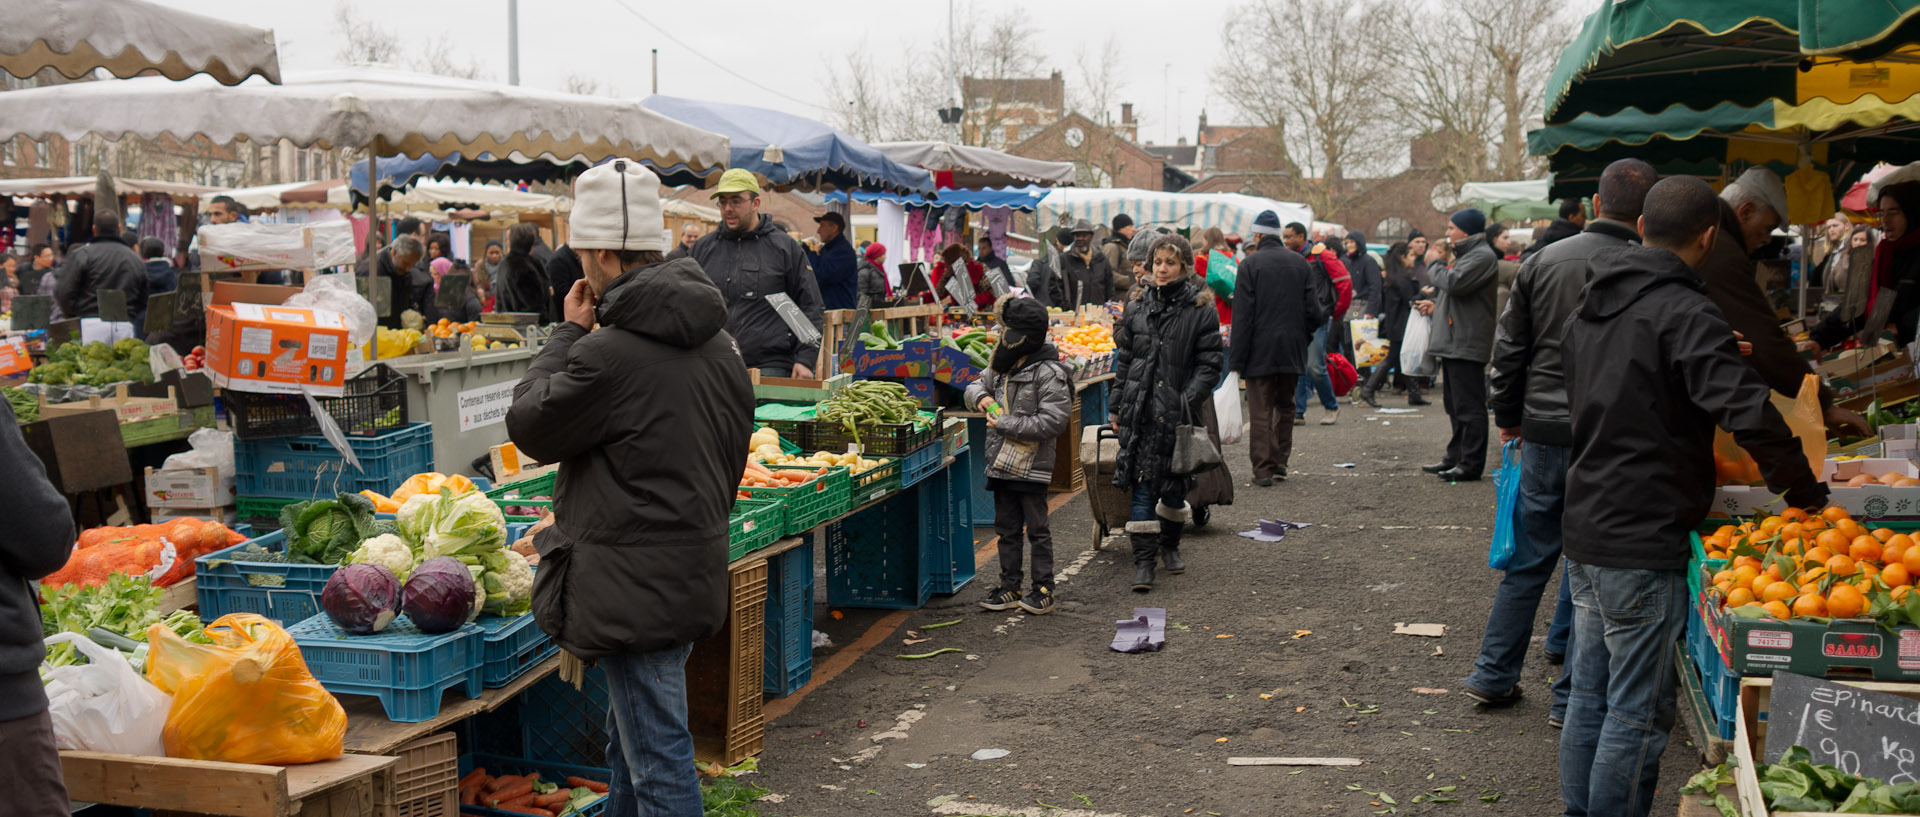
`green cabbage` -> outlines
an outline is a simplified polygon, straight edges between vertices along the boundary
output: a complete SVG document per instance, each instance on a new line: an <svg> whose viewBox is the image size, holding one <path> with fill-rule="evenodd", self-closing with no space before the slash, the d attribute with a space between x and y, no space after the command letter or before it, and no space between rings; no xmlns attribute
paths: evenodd
<svg viewBox="0 0 1920 817"><path fill-rule="evenodd" d="M281 512L281 524L286 532L289 555L297 561L322 564L340 564L365 540L374 536L375 509L370 500L358 493L342 493L335 499L296 503L284 507Z"/></svg>
<svg viewBox="0 0 1920 817"><path fill-rule="evenodd" d="M420 549L423 559L452 555L470 565L479 565L488 553L504 546L506 533L505 519L498 505L478 491L470 491L456 495L444 488L437 494L423 494L410 498L400 509L396 516L403 536Z"/></svg>

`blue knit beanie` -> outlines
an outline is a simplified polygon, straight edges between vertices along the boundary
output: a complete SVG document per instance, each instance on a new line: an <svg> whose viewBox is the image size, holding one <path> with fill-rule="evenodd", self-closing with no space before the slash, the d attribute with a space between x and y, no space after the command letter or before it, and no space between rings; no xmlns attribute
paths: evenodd
<svg viewBox="0 0 1920 817"><path fill-rule="evenodd" d="M1470 236L1477 235L1484 232L1486 225L1486 217L1479 209L1467 208L1453 213L1450 218L1451 223Z"/></svg>

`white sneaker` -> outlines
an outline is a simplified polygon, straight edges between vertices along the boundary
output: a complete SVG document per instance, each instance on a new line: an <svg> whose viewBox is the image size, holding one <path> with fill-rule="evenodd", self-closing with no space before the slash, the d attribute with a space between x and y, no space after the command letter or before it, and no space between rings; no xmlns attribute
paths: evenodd
<svg viewBox="0 0 1920 817"><path fill-rule="evenodd" d="M1338 411L1328 411L1319 422L1320 425L1327 426L1335 425L1337 422Z"/></svg>

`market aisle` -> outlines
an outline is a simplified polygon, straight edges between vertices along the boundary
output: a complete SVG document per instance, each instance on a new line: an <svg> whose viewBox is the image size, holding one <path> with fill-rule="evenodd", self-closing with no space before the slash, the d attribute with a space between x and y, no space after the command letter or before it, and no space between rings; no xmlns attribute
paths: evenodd
<svg viewBox="0 0 1920 817"><path fill-rule="evenodd" d="M1448 485L1416 470L1439 454L1447 423L1435 407L1416 415L1381 415L1347 406L1339 426L1298 428L1292 478L1271 490L1239 486L1236 506L1216 510L1213 526L1186 545L1190 570L1142 597L1125 589L1132 570L1125 552L1081 553L1092 534L1085 498L1077 496L1054 514L1061 609L1042 619L982 611L974 603L989 589L977 583L904 619L904 626L769 726L761 784L780 798L761 809L771 815L1046 814L1065 816L1369 814L1388 807L1383 792L1406 814L1457 812L1498 794L1492 814L1558 814L1557 732L1545 724L1552 667L1532 650L1523 682L1529 697L1511 710L1478 710L1458 691L1475 655L1497 574L1484 566L1493 502L1492 482ZM1115 622L1137 606L1165 606L1170 626L1165 651L1126 656L1107 649ZM1675 790L1699 764L1684 727L1678 727L1667 757L1658 815L1676 810ZM1365 762L1356 769L1229 768L1228 756L1355 757ZM1234 537L1263 517L1315 524L1274 545ZM846 645L884 615L851 611L841 622L823 617L820 626ZM1395 622L1446 623L1447 635L1438 639L1392 634ZM903 645L909 628L956 618L963 623L922 633L926 643ZM1247 452L1244 445L1228 448L1228 463L1244 476ZM895 658L944 647L966 650L922 661ZM1010 750L1000 761L970 760L980 748ZM1414 803L1415 796L1460 798L1457 804ZM1541 609L1537 632L1544 634L1551 601Z"/></svg>

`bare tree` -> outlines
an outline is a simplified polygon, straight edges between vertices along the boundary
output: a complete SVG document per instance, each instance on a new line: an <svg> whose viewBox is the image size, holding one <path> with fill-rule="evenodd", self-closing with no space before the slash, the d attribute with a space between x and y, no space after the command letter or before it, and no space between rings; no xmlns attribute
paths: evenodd
<svg viewBox="0 0 1920 817"><path fill-rule="evenodd" d="M565 81L565 89L567 93L582 95L597 95L600 91L600 81L580 74L570 74Z"/></svg>
<svg viewBox="0 0 1920 817"><path fill-rule="evenodd" d="M426 73L466 79L491 79L489 73L484 70L479 62L466 53L456 58L451 41L445 37L440 37L426 43L423 52L409 63L417 70Z"/></svg>
<svg viewBox="0 0 1920 817"><path fill-rule="evenodd" d="M1438 167L1455 187L1465 182L1487 179L1489 148L1498 138L1489 66L1472 48L1464 47L1450 24L1450 13L1412 16L1397 37L1397 47L1384 52L1392 68L1392 79L1382 89L1395 104L1410 132L1427 137L1436 147Z"/></svg>
<svg viewBox="0 0 1920 817"><path fill-rule="evenodd" d="M990 20L982 20L973 5L965 5L956 22L953 55L944 48L911 50L901 55L897 64L883 64L865 41L834 62L829 60L824 90L837 125L871 140L945 139L948 132L936 113L954 104L965 108L958 142L1004 148L1008 141L1005 130L1029 103L1019 99L1011 80L1034 77L1041 69L1039 34L1024 17L1013 10ZM961 76L974 78L974 100L961 99ZM948 41L944 25L921 39L941 43Z"/></svg>
<svg viewBox="0 0 1920 817"><path fill-rule="evenodd" d="M1492 83L1491 90L1500 114L1500 139L1495 170L1503 179L1525 178L1538 169L1538 163L1528 159L1524 131L1542 118L1545 83L1578 24L1565 12L1569 5L1559 0L1451 0L1457 10L1449 17L1467 22L1469 41L1489 67Z"/></svg>
<svg viewBox="0 0 1920 817"><path fill-rule="evenodd" d="M1010 144L1004 129L1022 109L1037 107L1031 99L1021 99L1015 81L1040 75L1042 62L1038 33L1024 13L1011 9L990 20L982 21L970 7L958 27L956 65L960 77L974 79L972 91L961 88L973 98L959 101L966 110L963 118L962 141L968 144L1000 148Z"/></svg>
<svg viewBox="0 0 1920 817"><path fill-rule="evenodd" d="M1282 163L1294 178L1297 189L1318 212L1332 213L1347 192L1344 180L1350 171L1377 166L1395 150L1390 110L1378 91L1387 78L1387 63L1381 58L1395 34L1396 4L1383 0L1350 3L1339 0L1257 0L1232 11L1222 34L1223 58L1214 70L1214 90L1273 133Z"/></svg>
<svg viewBox="0 0 1920 817"><path fill-rule="evenodd" d="M380 26L371 19L357 16L351 4L345 0L340 0L335 4L334 17L337 31L344 37L344 43L336 56L341 62L349 64L370 63L395 64L401 62L402 51L400 38L397 33Z"/></svg>
<svg viewBox="0 0 1920 817"><path fill-rule="evenodd" d="M1093 51L1082 45L1076 55L1074 80L1068 87L1067 107L1105 125L1117 124L1110 121L1112 113L1122 99L1126 85L1120 74L1123 57L1118 40L1110 35Z"/></svg>

